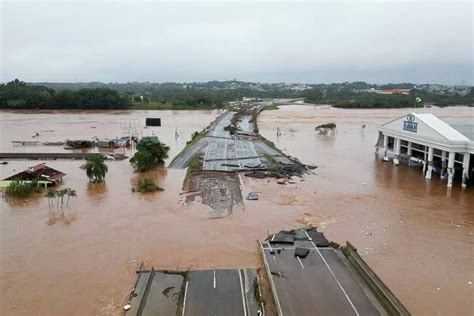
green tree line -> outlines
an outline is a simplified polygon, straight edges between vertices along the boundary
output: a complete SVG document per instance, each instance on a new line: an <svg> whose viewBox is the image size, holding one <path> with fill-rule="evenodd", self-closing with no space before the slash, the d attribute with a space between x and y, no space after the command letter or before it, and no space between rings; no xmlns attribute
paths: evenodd
<svg viewBox="0 0 474 316"><path fill-rule="evenodd" d="M0 108L7 109L125 109L129 107L129 102L127 98L120 95L117 91L106 88L82 88L76 91L68 90L62 90L57 92L53 89L38 85L29 85L22 81L15 79L16 80L0 85Z"/></svg>

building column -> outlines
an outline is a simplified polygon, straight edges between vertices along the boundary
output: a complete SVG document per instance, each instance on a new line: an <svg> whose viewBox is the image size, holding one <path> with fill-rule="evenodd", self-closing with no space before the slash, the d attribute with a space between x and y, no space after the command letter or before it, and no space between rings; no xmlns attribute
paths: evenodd
<svg viewBox="0 0 474 316"><path fill-rule="evenodd" d="M383 145L383 150L384 156L383 160L386 161L388 161L387 153L388 147L388 136L384 134Z"/></svg>
<svg viewBox="0 0 474 316"><path fill-rule="evenodd" d="M399 138L395 138L394 141L394 157L393 161L395 165L398 165L399 163L399 159L401 144L401 140Z"/></svg>
<svg viewBox="0 0 474 316"><path fill-rule="evenodd" d="M454 166L455 152L449 152L448 159L448 170L447 168L448 176L448 180L447 187L452 187L452 185L454 174Z"/></svg>
<svg viewBox="0 0 474 316"><path fill-rule="evenodd" d="M462 186L464 189L467 185L467 182L469 175L470 154L471 153L464 153L463 162L463 167L462 182Z"/></svg>
<svg viewBox="0 0 474 316"><path fill-rule="evenodd" d="M447 152L443 150L442 152L441 159L442 163L441 178L444 179L446 174L447 160Z"/></svg>
<svg viewBox="0 0 474 316"><path fill-rule="evenodd" d="M426 173L426 177L427 179L431 179L433 166L433 160L434 148L430 146L428 150L428 168Z"/></svg>
<svg viewBox="0 0 474 316"><path fill-rule="evenodd" d="M409 167L411 164L412 148L412 142L408 141L407 148L408 163Z"/></svg>

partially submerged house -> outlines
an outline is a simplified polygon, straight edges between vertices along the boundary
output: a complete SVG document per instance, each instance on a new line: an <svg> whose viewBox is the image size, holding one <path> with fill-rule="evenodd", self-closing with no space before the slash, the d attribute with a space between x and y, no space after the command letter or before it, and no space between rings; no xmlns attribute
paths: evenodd
<svg viewBox="0 0 474 316"><path fill-rule="evenodd" d="M410 165L422 165L424 174L427 179L431 179L433 173L439 173L441 178L446 180L448 188L452 186L454 177L460 178L463 188L474 181L471 179L474 175L472 162L474 153L474 122L448 123L431 114L422 114L412 113L396 119L377 127L380 135L376 147L381 149L385 160L392 159L395 165L404 162Z"/></svg>
<svg viewBox="0 0 474 316"><path fill-rule="evenodd" d="M67 174L47 166L46 166L45 162L31 167L27 169L16 174L6 178L2 180L3 184L9 181L37 181L41 184L44 184L45 186L52 185L56 185L62 182L62 178Z"/></svg>

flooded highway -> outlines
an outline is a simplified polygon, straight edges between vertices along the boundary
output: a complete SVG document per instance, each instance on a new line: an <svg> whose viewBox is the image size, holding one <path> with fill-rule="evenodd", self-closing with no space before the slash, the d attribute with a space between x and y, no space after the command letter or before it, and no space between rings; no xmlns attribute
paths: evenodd
<svg viewBox="0 0 474 316"><path fill-rule="evenodd" d="M90 184L83 169L78 168L85 162L80 160L47 160L47 165L66 173L63 186L76 189L78 197L71 200L63 215L49 210L47 200L40 194L25 201L1 201L0 266L0 284L3 300L1 315L26 314L119 315L136 276L135 271L141 261L160 269L224 269L262 267L256 240L265 238L268 232L310 224L318 225L330 239L343 244L347 239L358 248L361 255L414 315L469 315L473 313L474 251L474 191L472 187L462 190L459 182L450 189L436 177L427 181L419 169L385 163L373 155L377 135L374 126L404 115L414 109L378 110L349 110L303 105L293 105L262 112L258 120L260 133L289 155L299 158L302 163L320 166L314 172L285 185L277 184L275 179L242 178L242 193L259 192L259 201L246 201L228 217L209 220L207 207L201 203L185 204L180 193L186 170L163 168L150 173L166 191L150 194L132 193L131 189L142 175L134 173L128 161L108 161L109 171L104 184ZM136 118L161 117L164 127L143 129L143 135L156 135L171 148L168 162L182 150L193 132L202 130L222 112L214 111L121 111L99 112L2 112L0 116L0 150L24 152L65 151L60 146L12 146L12 140L29 140L38 131L40 141L63 141L67 139L112 138L124 134L121 122ZM433 113L448 122L472 120L473 114L470 108L415 109L415 111ZM0 167L0 174L3 178L38 162L18 159ZM335 121L337 128L335 135L321 136L314 131L314 126ZM283 134L277 138L277 125Z"/></svg>

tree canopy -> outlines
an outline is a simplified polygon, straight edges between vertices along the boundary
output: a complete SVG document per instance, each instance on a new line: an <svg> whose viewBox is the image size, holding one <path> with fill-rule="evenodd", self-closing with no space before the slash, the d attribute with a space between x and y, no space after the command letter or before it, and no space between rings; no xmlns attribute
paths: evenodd
<svg viewBox="0 0 474 316"><path fill-rule="evenodd" d="M15 79L16 80L0 85L0 108L15 109L122 109L127 108L129 104L127 98L121 96L117 91L106 88L83 88L76 91L68 90L62 90L56 93L55 90L39 85L29 85L22 81Z"/></svg>
<svg viewBox="0 0 474 316"><path fill-rule="evenodd" d="M168 157L169 147L159 141L158 137L143 137L139 142L137 146L137 151L134 155L130 160L131 165L139 172L144 172L149 171L154 169L158 166L164 165L165 161Z"/></svg>

